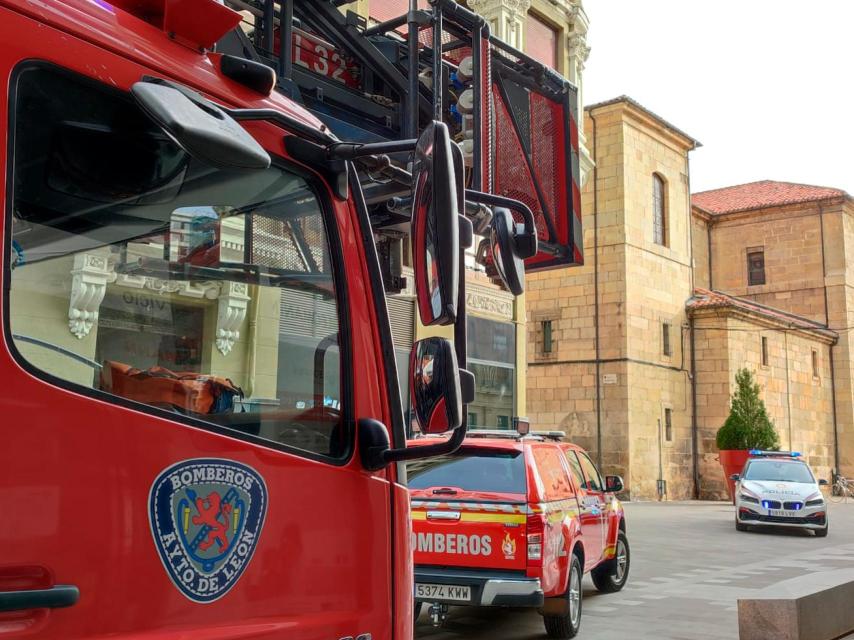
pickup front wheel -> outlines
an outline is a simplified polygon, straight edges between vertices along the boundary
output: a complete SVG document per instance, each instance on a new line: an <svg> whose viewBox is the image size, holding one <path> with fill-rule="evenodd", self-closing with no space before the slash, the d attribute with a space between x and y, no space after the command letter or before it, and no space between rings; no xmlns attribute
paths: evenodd
<svg viewBox="0 0 854 640"><path fill-rule="evenodd" d="M623 531L619 531L616 546L614 558L600 565L591 571L591 576L595 586L600 592L609 593L620 591L627 581L630 565L630 549L627 537Z"/></svg>
<svg viewBox="0 0 854 640"><path fill-rule="evenodd" d="M573 552L570 567L567 592L565 595L567 602L566 612L561 615L544 615L544 625L549 638L560 639L574 638L580 629L582 602L582 594L581 583L583 571L579 558Z"/></svg>

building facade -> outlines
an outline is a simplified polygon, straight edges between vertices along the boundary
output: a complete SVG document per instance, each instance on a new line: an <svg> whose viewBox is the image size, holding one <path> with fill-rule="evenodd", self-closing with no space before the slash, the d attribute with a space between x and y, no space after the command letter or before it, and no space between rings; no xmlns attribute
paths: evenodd
<svg viewBox="0 0 854 640"><path fill-rule="evenodd" d="M802 448L815 468L826 477L833 463L834 442L833 395L830 348L841 338L820 321L710 290L708 250L729 245L699 240L698 225L704 222L691 211L689 153L698 142L629 98L623 97L586 108L586 134L595 166L583 195L586 264L582 267L537 274L528 278L528 412L538 428L560 429L597 456L606 472L622 474L631 497L642 499L677 499L721 496L724 478L716 459L715 433L726 418L736 370L744 365L755 371L783 445ZM722 270L732 261L722 257Z"/></svg>
<svg viewBox="0 0 854 640"><path fill-rule="evenodd" d="M559 429L597 456L605 471L621 473L633 495L652 497L665 490L662 471L674 459L680 467L690 468L690 451L682 443L690 441L690 396L685 394L686 360L684 350L685 301L691 296L688 170L687 158L696 141L626 97L586 108L586 131L595 167L583 193L585 266L542 273L528 278L529 416L538 427ZM666 216L654 227L653 206L667 207ZM675 433L673 446L666 446L662 434L666 427ZM652 199L655 188L660 198Z"/></svg>
<svg viewBox="0 0 854 640"><path fill-rule="evenodd" d="M833 420L833 445L823 457L844 475L854 474L854 396L850 331L854 317L854 200L840 189L771 181L763 181L695 194L693 198L693 231L698 285L723 291L809 320L837 334L838 339L829 352L819 349L817 367L810 366L805 369L814 372L813 386L823 379L831 386L833 397L827 413ZM780 348L791 337L785 331L764 336L769 348ZM795 405L802 404L805 390L799 386L791 400ZM801 416L792 427L795 432L810 420L809 416Z"/></svg>

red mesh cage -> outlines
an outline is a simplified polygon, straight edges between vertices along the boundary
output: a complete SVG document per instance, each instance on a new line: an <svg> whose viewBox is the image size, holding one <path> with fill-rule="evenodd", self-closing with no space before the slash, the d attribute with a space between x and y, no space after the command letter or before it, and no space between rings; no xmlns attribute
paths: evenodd
<svg viewBox="0 0 854 640"><path fill-rule="evenodd" d="M371 18L379 22L384 22L404 15L408 12L409 6L409 0L370 0L369 5L369 14ZM418 9L425 9L429 8L429 4L428 0L418 0Z"/></svg>
<svg viewBox="0 0 854 640"><path fill-rule="evenodd" d="M516 199L528 205L533 211L541 252L525 261L528 271L583 263L578 165L578 139L574 109L575 91L567 82L564 93L543 89L527 79L502 73L502 61L509 60L512 69L520 59L501 51L494 64L498 69L493 78L491 95L494 102L495 125L493 131L495 145L493 159L494 183L492 191L496 194Z"/></svg>
<svg viewBox="0 0 854 640"><path fill-rule="evenodd" d="M566 206L566 182L562 178L566 175L565 156L562 142L565 138L565 126L561 106L536 93L530 93L530 109L532 160L535 173L539 181L546 208L552 212L558 212ZM557 215L553 221L557 238L565 237L568 232L566 216Z"/></svg>
<svg viewBox="0 0 854 640"><path fill-rule="evenodd" d="M543 214L543 208L536 194L536 190L520 139L516 134L510 113L498 87L494 85L493 94L495 105L495 161L494 192L499 195L518 200L530 207L534 214L539 239L546 242L550 241L547 223ZM521 218L517 217L517 222L522 222Z"/></svg>

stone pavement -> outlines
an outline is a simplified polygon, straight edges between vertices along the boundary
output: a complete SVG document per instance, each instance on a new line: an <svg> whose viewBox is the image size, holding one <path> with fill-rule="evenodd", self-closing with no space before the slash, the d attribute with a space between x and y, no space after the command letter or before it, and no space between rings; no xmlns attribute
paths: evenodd
<svg viewBox="0 0 854 640"><path fill-rule="evenodd" d="M854 502L830 505L830 533L825 539L798 531L735 532L733 506L725 503L627 503L626 508L629 540L632 550L632 565L628 585L619 594L599 594L586 577L581 631L578 637L585 640L734 640L738 637L737 598L748 597L757 590L806 573L854 567ZM488 638L529 639L545 637L541 616L532 611L518 610L453 608L444 628L432 629L423 613L416 628L416 638L439 640Z"/></svg>

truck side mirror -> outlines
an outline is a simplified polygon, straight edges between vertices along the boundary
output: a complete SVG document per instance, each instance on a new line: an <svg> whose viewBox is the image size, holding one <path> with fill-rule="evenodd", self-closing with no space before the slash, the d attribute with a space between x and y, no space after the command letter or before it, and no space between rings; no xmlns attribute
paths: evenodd
<svg viewBox="0 0 854 640"><path fill-rule="evenodd" d="M624 487L623 479L617 475L608 475L605 479L605 485L606 483L605 491L611 493L619 493L623 491Z"/></svg>
<svg viewBox="0 0 854 640"><path fill-rule="evenodd" d="M412 201L411 232L416 296L421 320L424 325L452 325L456 321L459 284L459 229L457 187L451 142L447 126L435 120L423 131L416 145L412 177Z"/></svg>
<svg viewBox="0 0 854 640"><path fill-rule="evenodd" d="M222 109L196 92L182 86L162 81L143 80L134 84L131 89L131 93L139 106L176 144L193 157L219 169L267 169L271 162L270 156L241 125Z"/></svg>
<svg viewBox="0 0 854 640"><path fill-rule="evenodd" d="M467 371L458 368L456 356L452 343L444 338L430 337L419 341L414 344L411 352L409 373L412 405L420 428L423 433L437 434L455 430L462 424L462 405L473 400L474 390L474 376Z"/></svg>
<svg viewBox="0 0 854 640"><path fill-rule="evenodd" d="M497 206L493 214L490 236L490 244L495 267L501 279L514 296L521 295L524 291L524 262L517 251L515 239L517 232L516 224L509 209Z"/></svg>
<svg viewBox="0 0 854 640"><path fill-rule="evenodd" d="M738 482L740 478L740 475L738 474L733 474L730 476L730 480L734 482Z"/></svg>

